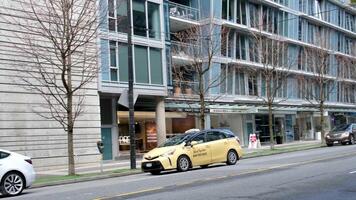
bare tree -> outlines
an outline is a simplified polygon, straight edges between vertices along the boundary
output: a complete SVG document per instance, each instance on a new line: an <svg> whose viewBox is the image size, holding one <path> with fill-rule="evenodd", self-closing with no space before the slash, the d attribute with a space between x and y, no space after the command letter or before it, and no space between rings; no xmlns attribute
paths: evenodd
<svg viewBox="0 0 356 200"><path fill-rule="evenodd" d="M250 73L257 75L261 75L261 89L260 93L256 92L257 97L262 100L264 104L268 107L268 116L269 122L268 122L270 138L270 148L274 149L274 140L275 136L273 126L273 108L278 104L286 100L287 100L287 80L290 75L289 73L291 68L295 61L292 57L288 57L288 44L283 38L276 35L267 35L262 32L262 26L259 26L259 31L250 31L250 58L260 66L252 70L250 68Z"/></svg>
<svg viewBox="0 0 356 200"><path fill-rule="evenodd" d="M97 14L97 0L28 0L21 2L22 12L26 15L22 18L15 18L10 22L18 28L20 33L16 34L16 41L20 41L16 46L29 60L22 70L24 74L22 80L27 84L26 88L32 92L40 95L45 102L47 112L34 111L43 118L57 121L63 128L67 134L68 156L68 175L75 175L74 147L73 140L75 123L78 118L83 112L87 86L97 77L98 72L96 44L97 30L100 23Z"/></svg>
<svg viewBox="0 0 356 200"><path fill-rule="evenodd" d="M332 63L330 61L331 56L330 51L326 48L329 41L323 37L317 37L317 44L320 46L310 46L301 48L298 57L298 63L299 67L311 74L310 76L301 76L300 79L302 85L301 92L303 97L313 106L317 107L319 111L320 115L320 126L319 124L321 135L322 145L326 144L325 143L325 117L324 115L326 107L325 103L328 101L329 95L334 91L337 84L337 78L331 76L331 70L333 66L329 67Z"/></svg>
<svg viewBox="0 0 356 200"><path fill-rule="evenodd" d="M191 92L187 92L188 95L183 94L183 97L187 100L188 106L190 102L194 102L194 98L198 95L199 105L199 111L200 127L204 129L205 123L205 111L208 104L215 101L222 96L216 95L211 95L211 89L217 88L218 86L222 84L226 76L222 74L217 74L211 75L211 72L214 66L214 59L219 56L223 47L220 45L225 42L229 30L218 25L208 24L206 25L199 25L193 26L173 34L173 42L172 53L181 56L186 56L183 62L173 63L173 76L175 80L175 84L179 86L183 86Z"/></svg>

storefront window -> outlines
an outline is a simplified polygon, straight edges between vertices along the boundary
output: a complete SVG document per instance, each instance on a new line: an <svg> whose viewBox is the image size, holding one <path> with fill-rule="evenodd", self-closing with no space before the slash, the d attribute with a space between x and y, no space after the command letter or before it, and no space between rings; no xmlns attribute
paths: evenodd
<svg viewBox="0 0 356 200"><path fill-rule="evenodd" d="M159 5L154 3L148 2L148 19L149 37L152 38L156 39L160 39L160 29L161 31L160 24L160 18Z"/></svg>

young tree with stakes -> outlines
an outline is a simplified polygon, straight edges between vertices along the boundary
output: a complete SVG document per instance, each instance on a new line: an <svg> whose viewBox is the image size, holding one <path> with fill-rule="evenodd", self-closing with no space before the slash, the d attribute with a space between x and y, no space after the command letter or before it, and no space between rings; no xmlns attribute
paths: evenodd
<svg viewBox="0 0 356 200"><path fill-rule="evenodd" d="M301 89L302 96L313 106L317 108L320 114L320 121L321 143L323 146L325 143L325 117L324 115L326 107L326 102L328 100L330 93L334 92L338 81L335 77L331 76L331 70L336 66L331 66L332 63L330 62L331 52L327 49L327 45L330 41L321 35L317 37L316 42L317 46L307 46L301 49L300 50L299 59L298 64L308 72L312 75L309 76L305 75L299 77L300 79Z"/></svg>
<svg viewBox="0 0 356 200"><path fill-rule="evenodd" d="M173 63L173 75L175 80L175 84L179 86L184 85L192 90L193 95L188 95L182 94L189 106L192 101L194 103L197 96L198 96L199 106L199 111L200 127L205 128L205 114L208 104L213 102L222 96L217 95L215 96L211 95L211 89L218 87L225 79L225 75L221 74L217 74L213 76L210 75L211 71L213 68L214 59L219 56L222 50L221 43L225 41L229 30L217 25L208 24L206 25L199 25L193 26L173 34L173 41L172 54L179 55L183 53L186 58L184 62ZM193 77L197 84L195 85L188 86L187 82L192 81L191 78L187 78L187 76Z"/></svg>
<svg viewBox="0 0 356 200"><path fill-rule="evenodd" d="M250 69L250 73L259 74L261 75L261 91L256 94L259 99L268 107L268 122L270 142L270 148L274 150L274 139L275 137L273 125L273 113L274 107L282 102L287 100L286 88L287 86L287 80L290 75L290 70L295 61L292 57L288 57L288 43L283 38L276 35L267 35L262 32L262 26L259 26L259 30L250 31L250 55L254 61L259 63L257 69Z"/></svg>

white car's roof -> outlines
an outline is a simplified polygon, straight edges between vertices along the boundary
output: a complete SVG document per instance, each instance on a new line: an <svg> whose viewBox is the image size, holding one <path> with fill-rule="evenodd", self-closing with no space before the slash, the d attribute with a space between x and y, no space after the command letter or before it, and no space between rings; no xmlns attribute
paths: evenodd
<svg viewBox="0 0 356 200"><path fill-rule="evenodd" d="M0 151L7 153L12 153L12 152L2 149L0 149Z"/></svg>

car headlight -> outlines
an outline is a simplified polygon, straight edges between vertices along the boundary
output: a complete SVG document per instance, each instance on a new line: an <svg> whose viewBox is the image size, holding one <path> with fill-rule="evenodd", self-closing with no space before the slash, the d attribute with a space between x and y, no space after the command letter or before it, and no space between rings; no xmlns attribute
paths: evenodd
<svg viewBox="0 0 356 200"><path fill-rule="evenodd" d="M341 137L342 136L343 137L349 137L349 133L348 132L342 133Z"/></svg>
<svg viewBox="0 0 356 200"><path fill-rule="evenodd" d="M173 150L170 150L166 152L165 153L160 155L162 157L167 157L173 155L175 151L175 149L171 149Z"/></svg>
<svg viewBox="0 0 356 200"><path fill-rule="evenodd" d="M331 136L327 134L325 137L329 139L330 137Z"/></svg>

